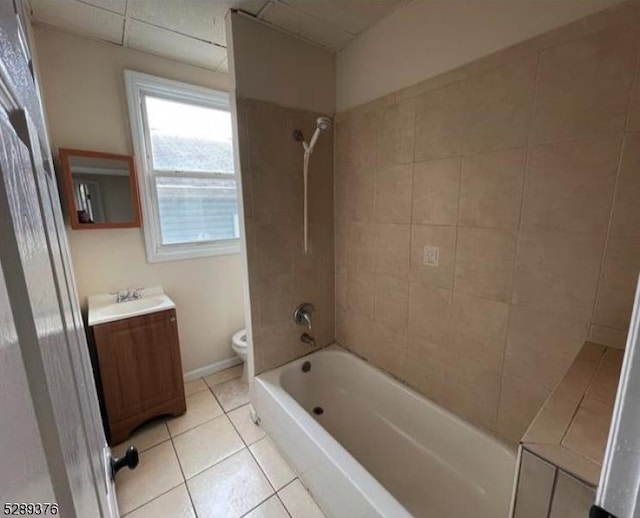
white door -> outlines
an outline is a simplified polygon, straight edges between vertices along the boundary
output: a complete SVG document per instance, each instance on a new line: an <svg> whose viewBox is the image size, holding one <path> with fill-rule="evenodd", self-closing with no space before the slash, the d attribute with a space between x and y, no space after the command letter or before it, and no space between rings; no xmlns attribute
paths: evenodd
<svg viewBox="0 0 640 518"><path fill-rule="evenodd" d="M91 389L83 365L89 352L74 345L75 327L71 315L66 315L62 304L61 289L57 286L59 279L54 269L56 250L48 244L52 224L42 217L38 191L28 150L7 120L0 117L0 237L0 260L18 345L20 349L53 491L62 516L77 517L109 517L118 515L109 504L107 473L103 466L104 436L91 406L96 405L93 387L94 402L90 400ZM12 470L13 466L2 466L3 470ZM12 392L13 386L2 388ZM5 501L13 495L4 495Z"/></svg>
<svg viewBox="0 0 640 518"><path fill-rule="evenodd" d="M32 398L5 285L2 265L0 262L0 378L2 385L0 392L0 407L2 411L2 426L0 426L0 442L4 467L0 469L0 502L3 508L1 512L19 510L14 505L25 502L55 503L56 499L50 479L46 456L40 436Z"/></svg>
<svg viewBox="0 0 640 518"><path fill-rule="evenodd" d="M0 5L0 184L0 328L1 409L9 414L12 426L1 425L0 443L3 459L0 469L2 504L28 502L57 503L60 515L75 518L114 518L118 516L110 467L109 452L102 427L93 376L75 289L58 195L44 132L44 123L28 52L13 3L2 1ZM13 423L24 424L24 432L19 434ZM27 467L21 470L20 461Z"/></svg>

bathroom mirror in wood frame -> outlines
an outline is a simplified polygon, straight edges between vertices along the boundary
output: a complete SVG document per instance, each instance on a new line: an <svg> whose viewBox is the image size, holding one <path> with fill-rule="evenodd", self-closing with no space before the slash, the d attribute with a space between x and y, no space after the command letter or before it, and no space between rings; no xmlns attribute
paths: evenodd
<svg viewBox="0 0 640 518"><path fill-rule="evenodd" d="M83 230L141 227L140 203L133 156L80 150L60 148L59 154L64 192L72 229Z"/></svg>

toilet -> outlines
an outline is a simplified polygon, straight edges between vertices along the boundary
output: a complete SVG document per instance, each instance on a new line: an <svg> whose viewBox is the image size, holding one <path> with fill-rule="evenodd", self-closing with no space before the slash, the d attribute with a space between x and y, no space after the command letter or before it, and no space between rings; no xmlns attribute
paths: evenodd
<svg viewBox="0 0 640 518"><path fill-rule="evenodd" d="M233 335L231 344L234 351L243 361L243 379L247 380L247 339L246 328L238 331Z"/></svg>

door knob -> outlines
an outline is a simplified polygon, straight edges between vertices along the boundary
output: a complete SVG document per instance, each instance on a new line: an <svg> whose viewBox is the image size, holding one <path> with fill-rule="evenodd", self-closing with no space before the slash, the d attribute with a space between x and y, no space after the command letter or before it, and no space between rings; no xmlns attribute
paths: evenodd
<svg viewBox="0 0 640 518"><path fill-rule="evenodd" d="M137 448L134 446L130 446L126 451L124 456L117 458L111 458L112 477L115 477L115 474L121 469L126 466L130 469L134 469L138 466L139 462L139 454Z"/></svg>

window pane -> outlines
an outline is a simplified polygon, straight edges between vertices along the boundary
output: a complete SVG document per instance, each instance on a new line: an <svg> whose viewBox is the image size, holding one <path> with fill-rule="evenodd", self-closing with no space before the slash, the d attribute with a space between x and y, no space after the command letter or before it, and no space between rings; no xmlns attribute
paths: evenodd
<svg viewBox="0 0 640 518"><path fill-rule="evenodd" d="M217 179L173 178L159 177L156 181L160 219L162 245L232 239L239 238L239 225L236 180Z"/></svg>
<svg viewBox="0 0 640 518"><path fill-rule="evenodd" d="M231 116L229 111L221 110L148 96L145 99L151 141L153 169L163 171L183 171L233 173L233 154Z"/></svg>

